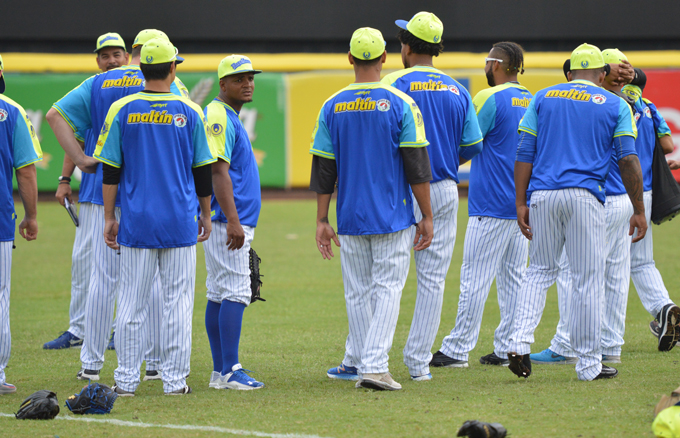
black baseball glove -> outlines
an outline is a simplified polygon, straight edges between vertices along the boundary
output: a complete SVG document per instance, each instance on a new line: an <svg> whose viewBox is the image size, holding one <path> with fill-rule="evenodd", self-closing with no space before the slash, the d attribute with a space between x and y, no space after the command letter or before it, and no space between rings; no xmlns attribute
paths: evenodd
<svg viewBox="0 0 680 438"><path fill-rule="evenodd" d="M34 393L24 400L21 405L19 410L15 415L16 419L39 419L43 420L52 419L57 416L60 411L57 398L56 393L46 390L41 390Z"/></svg>
<svg viewBox="0 0 680 438"><path fill-rule="evenodd" d="M260 257L257 254L254 249L250 248L249 255L250 276L251 282L251 303L258 301L267 301L260 297L260 290L263 283L260 278L264 276L260 274L260 270L259 268L261 261Z"/></svg>
<svg viewBox="0 0 680 438"><path fill-rule="evenodd" d="M66 400L66 406L75 414L106 414L110 412L118 395L112 389L106 385L95 383L91 383L83 388L78 394L74 394Z"/></svg>
<svg viewBox="0 0 680 438"><path fill-rule="evenodd" d="M475 420L471 420L464 423L456 435L459 437L482 438L504 438L508 435L506 430L500 423L486 423Z"/></svg>

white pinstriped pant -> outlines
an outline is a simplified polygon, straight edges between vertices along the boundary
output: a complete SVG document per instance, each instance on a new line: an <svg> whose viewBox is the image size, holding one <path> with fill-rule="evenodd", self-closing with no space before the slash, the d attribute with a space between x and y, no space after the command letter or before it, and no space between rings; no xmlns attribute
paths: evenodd
<svg viewBox="0 0 680 438"><path fill-rule="evenodd" d="M528 248L528 241L521 233L516 220L503 219L479 216L471 216L468 221L467 229L465 237L463 263L461 269L460 292L456 322L450 334L443 339L441 350L446 355L455 359L467 361L471 350L475 347L479 336L484 308L492 282L496 279L497 293L501 317L500 323L494 334L494 353L504 359L509 351L509 338L522 279L527 264Z"/></svg>
<svg viewBox="0 0 680 438"><path fill-rule="evenodd" d="M409 334L404 350L404 361L412 377L429 374L429 363L432 357L431 350L439 328L447 273L451 263L456 235L458 206L459 202L457 184L450 178L430 184L430 193L434 230L432 243L427 249L414 252L417 276L417 293L414 314ZM414 213L417 223L422 219L422 214L415 197L413 197ZM411 230L411 238L415 238L415 226Z"/></svg>
<svg viewBox="0 0 680 438"><path fill-rule="evenodd" d="M5 369L9 361L11 349L11 336L9 316L11 275L12 253L13 241L0 242L0 384L5 383Z"/></svg>
<svg viewBox="0 0 680 438"><path fill-rule="evenodd" d="M412 232L410 228L390 234L368 235L340 235L341 249L341 262L349 326L344 365L358 367L360 374L384 373L389 370L388 361L398 317L401 294L408 274L412 239Z"/></svg>
<svg viewBox="0 0 680 438"><path fill-rule="evenodd" d="M71 297L69 311L69 327L68 331L77 337L83 339L85 335L85 322L86 304L92 269L93 260L92 251L93 239L96 238L93 217L95 205L89 202L82 202L79 207L79 225L76 229L72 255L71 284Z"/></svg>
<svg viewBox="0 0 680 438"><path fill-rule="evenodd" d="M629 230L629 221L633 213L633 207L627 194L622 195L607 196L605 206L606 238L605 286L603 308L602 337L601 341L602 349L602 354L619 356L624 343L625 321L630 281L630 258L631 238L628 234ZM557 284L560 316L556 334L551 343L551 350L558 354L569 357L576 356L569 343L569 333L567 324L570 307L571 276L566 252L563 252Z"/></svg>
<svg viewBox="0 0 680 438"><path fill-rule="evenodd" d="M530 263L522 282L509 348L519 354L530 354L530 346L534 341L534 333L544 310L547 291L557 278L560 258L564 247L569 258L573 285L569 318L569 331L571 335L571 344L579 359L575 369L580 380L592 380L601 372L601 346L602 306L604 293L605 245L605 219L604 206L586 189L571 188L569 189L536 191L531 195L529 220L534 238L529 248Z"/></svg>
<svg viewBox="0 0 680 438"><path fill-rule="evenodd" d="M652 191L647 191L643 193L643 198L645 209L645 214L648 225L647 233L642 240L631 245L631 276L640 299L646 310L655 318L665 305L672 303L660 273L655 266L653 251L652 225L651 220ZM637 235L637 229L635 235Z"/></svg>
<svg viewBox="0 0 680 438"><path fill-rule="evenodd" d="M208 300L219 304L224 300L240 303L249 306L251 298L249 252L254 235L255 228L248 226L242 226L245 234L244 244L240 249L232 251L227 249L227 224L217 221L212 221L212 231L208 240L203 243L207 273L206 283Z"/></svg>
<svg viewBox="0 0 680 438"><path fill-rule="evenodd" d="M139 384L140 368L146 348L146 332L149 328L143 323L148 316L149 308L148 304L155 272L159 270L162 287L163 311L161 337L161 364L164 392L170 392L184 388L190 368L192 321L196 268L196 246L160 249L144 249L121 246L121 281L118 300L118 313L116 317L116 348L118 359L118 367L114 373L116 384L126 391L135 391Z"/></svg>

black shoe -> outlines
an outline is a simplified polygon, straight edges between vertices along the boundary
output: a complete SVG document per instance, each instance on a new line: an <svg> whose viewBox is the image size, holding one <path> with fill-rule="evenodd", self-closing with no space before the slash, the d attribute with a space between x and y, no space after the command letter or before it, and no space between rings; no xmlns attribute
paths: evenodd
<svg viewBox="0 0 680 438"><path fill-rule="evenodd" d="M132 392L126 391L114 384L111 388L119 397L134 397L136 393Z"/></svg>
<svg viewBox="0 0 680 438"><path fill-rule="evenodd" d="M145 375L145 376L142 381L160 380L163 378L162 377L158 370L146 370Z"/></svg>
<svg viewBox="0 0 680 438"><path fill-rule="evenodd" d="M97 381L101 378L99 376L100 370L93 370L81 369L77 374L77 379L82 380L86 380Z"/></svg>
<svg viewBox="0 0 680 438"><path fill-rule="evenodd" d="M509 368L516 376L521 377L528 378L531 374L531 362L529 354L522 355L512 352L508 354L509 364Z"/></svg>
<svg viewBox="0 0 680 438"><path fill-rule="evenodd" d="M429 364L430 366L435 367L447 367L464 368L468 367L468 362L463 360L459 360L449 357L440 351L437 351L433 356Z"/></svg>
<svg viewBox="0 0 680 438"><path fill-rule="evenodd" d="M480 364L486 365L505 366L509 366L509 360L500 358L493 351L492 353L481 357L479 360Z"/></svg>
<svg viewBox="0 0 680 438"><path fill-rule="evenodd" d="M658 339L660 335L660 328L659 324L657 320L654 320L650 322L649 327L652 334Z"/></svg>
<svg viewBox="0 0 680 438"><path fill-rule="evenodd" d="M593 380L606 379L613 378L617 376L619 372L615 368L604 365L602 365L602 369L599 375L594 378Z"/></svg>
<svg viewBox="0 0 680 438"><path fill-rule="evenodd" d="M680 335L680 308L674 304L671 303L664 306L659 314L657 318L659 322L660 334L658 341L658 351L670 351L676 344Z"/></svg>

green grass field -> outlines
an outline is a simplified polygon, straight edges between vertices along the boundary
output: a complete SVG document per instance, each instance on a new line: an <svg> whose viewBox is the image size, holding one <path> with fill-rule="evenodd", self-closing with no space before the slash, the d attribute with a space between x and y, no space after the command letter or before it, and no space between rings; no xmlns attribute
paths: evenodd
<svg viewBox="0 0 680 438"><path fill-rule="evenodd" d="M267 385L262 391L216 391L207 387L212 365L204 324L205 294L205 263L200 245L193 326L192 371L188 381L195 393L182 397L164 397L161 382L142 382L134 398L118 398L110 415L85 417L98 420L113 419L140 424L210 426L244 432L295 436L312 435L324 437L415 436L453 437L464 420L473 419L502 423L514 437L650 437L653 408L660 396L680 385L680 347L669 353L659 353L647 326L651 318L643 309L632 285L629 301L626 338L619 377L610 381L579 382L572 366L536 366L529 380L518 379L508 369L480 365L477 358L492 351L492 334L500 318L494 288L490 295L477 348L471 354L469 369L432 369L433 381L411 382L401 357L413 313L416 287L413 265L402 298L401 313L391 353L390 369L404 390L396 392L377 392L355 389L353 382L330 381L324 373L342 360L347 327L339 254L331 262L323 261L314 244L316 206L313 201L264 201L254 246L263 259L264 286L262 293L267 302L253 304L245 314L240 355L241 363ZM84 385L74 377L79 369L79 350L44 351L41 346L68 327L70 260L74 229L63 209L55 203L39 204L40 239L29 243L17 239L13 263L11 314L13 345L6 379L18 387L18 393L0 397L0 414L12 414L26 396L39 389L55 390L63 409L58 418L76 418L63 406L65 399ZM23 436L231 436L223 431L131 427L119 424L76 421L22 421L0 416L0 436L12 437ZM680 261L680 220L654 228L656 261L672 297L678 300ZM433 352L455 323L464 234L467 221L467 202L461 202L456 247L448 277L442 321ZM537 331L534 352L548 347L558 319L555 288L550 290L544 318ZM101 383L112 384L116 353L107 350Z"/></svg>

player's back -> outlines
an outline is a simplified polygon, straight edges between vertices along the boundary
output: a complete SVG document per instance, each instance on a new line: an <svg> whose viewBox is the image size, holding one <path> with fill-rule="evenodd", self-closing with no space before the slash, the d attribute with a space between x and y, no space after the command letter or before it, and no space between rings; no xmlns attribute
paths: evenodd
<svg viewBox="0 0 680 438"><path fill-rule="evenodd" d="M430 144L428 148L434 182L449 178L458 182L459 148L476 144L482 140L477 124L471 98L465 87L438 69L426 66L416 66L389 74L383 78L382 83L393 86L413 98L421 111L425 122L426 136Z"/></svg>
<svg viewBox="0 0 680 438"><path fill-rule="evenodd" d="M480 91L473 100L482 134L484 138L482 151L471 162L471 166L468 199L470 216L486 216L504 219L516 219L514 172L514 165L519 137L517 129L533 96L526 88L518 84L507 83Z"/></svg>

